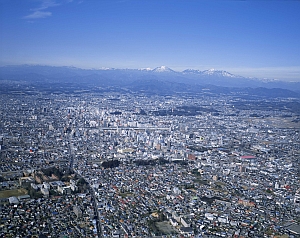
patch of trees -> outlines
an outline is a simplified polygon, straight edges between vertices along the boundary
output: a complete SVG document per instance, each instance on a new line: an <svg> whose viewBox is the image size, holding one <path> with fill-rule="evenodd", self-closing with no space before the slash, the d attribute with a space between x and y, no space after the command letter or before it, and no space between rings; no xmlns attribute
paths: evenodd
<svg viewBox="0 0 300 238"><path fill-rule="evenodd" d="M109 114L116 115L121 115L123 113L119 111L114 111L116 112L112 112Z"/></svg>
<svg viewBox="0 0 300 238"><path fill-rule="evenodd" d="M192 150L200 152L204 152L208 150L207 148L198 146L187 146L187 148Z"/></svg>
<svg viewBox="0 0 300 238"><path fill-rule="evenodd" d="M236 109L243 110L261 110L265 111L270 110L276 111L274 110L283 111L287 111L295 113L299 113L300 111L300 103L295 101L288 102L284 101L275 101L273 102L269 101L265 101L255 100L253 101L238 101L233 103Z"/></svg>
<svg viewBox="0 0 300 238"><path fill-rule="evenodd" d="M109 160L111 161L106 161L102 163L102 166L105 168L114 168L119 166L120 165L120 161L116 160Z"/></svg>
<svg viewBox="0 0 300 238"><path fill-rule="evenodd" d="M156 223L165 221L167 220L165 215L161 212L158 212L158 216L157 218L153 218L149 220L148 221L148 225L150 232L152 232L155 236L168 235L163 232L157 227Z"/></svg>
<svg viewBox="0 0 300 238"><path fill-rule="evenodd" d="M152 165L152 166L156 164L157 163L153 160L143 160L139 159L141 160L135 160L134 163L138 166L143 166Z"/></svg>
<svg viewBox="0 0 300 238"><path fill-rule="evenodd" d="M35 199L42 198L43 198L43 193L42 195L41 191L38 191L34 189L30 186L29 185L27 189L28 191L28 195L30 195L30 197Z"/></svg>
<svg viewBox="0 0 300 238"><path fill-rule="evenodd" d="M60 180L64 174L64 173L60 171L57 167L49 167L51 168L42 169L42 172L46 175L50 177L53 175L51 174L53 174L59 178Z"/></svg>
<svg viewBox="0 0 300 238"><path fill-rule="evenodd" d="M188 165L188 161L182 160L177 160L173 161L174 163L179 164L183 166Z"/></svg>
<svg viewBox="0 0 300 238"><path fill-rule="evenodd" d="M61 177L61 181L64 182L69 182L70 181L70 177L68 175L64 175L66 176Z"/></svg>
<svg viewBox="0 0 300 238"><path fill-rule="evenodd" d="M159 164L161 165L165 164L170 163L169 161L163 158L159 158L158 161Z"/></svg>
<svg viewBox="0 0 300 238"><path fill-rule="evenodd" d="M147 114L142 108L138 114L141 115L147 115Z"/></svg>
<svg viewBox="0 0 300 238"><path fill-rule="evenodd" d="M163 158L158 158L160 159L152 160L135 160L134 163L138 166L149 166L147 165L153 166L159 164L159 165L163 165L171 162Z"/></svg>
<svg viewBox="0 0 300 238"><path fill-rule="evenodd" d="M184 184L184 188L186 189L190 189L195 188L195 185L192 183L186 183L188 184Z"/></svg>
<svg viewBox="0 0 300 238"><path fill-rule="evenodd" d="M192 175L193 174L197 176L200 176L201 175L199 171L197 170L199 169L193 169L192 171Z"/></svg>
<svg viewBox="0 0 300 238"><path fill-rule="evenodd" d="M78 191L82 193L86 192L88 188L88 184L84 178L80 178L77 182Z"/></svg>
<svg viewBox="0 0 300 238"><path fill-rule="evenodd" d="M80 178L77 182L77 186L87 185L88 184L84 178Z"/></svg>
<svg viewBox="0 0 300 238"><path fill-rule="evenodd" d="M204 196L200 198L200 200L208 203L211 204L217 199L218 200L222 200L222 198L214 196L215 197L208 197Z"/></svg>

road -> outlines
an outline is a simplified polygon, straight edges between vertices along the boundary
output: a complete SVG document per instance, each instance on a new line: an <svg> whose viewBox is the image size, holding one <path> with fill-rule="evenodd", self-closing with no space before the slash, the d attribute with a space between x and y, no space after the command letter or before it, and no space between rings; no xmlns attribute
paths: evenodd
<svg viewBox="0 0 300 238"><path fill-rule="evenodd" d="M70 159L69 164L69 170L73 172L79 177L84 179L88 184L88 188L91 195L91 201L93 205L94 211L94 217L96 221L97 234L99 238L103 238L103 235L100 220L98 210L97 201L97 197L96 199L94 188L90 185L89 181L82 176L75 170L73 166L74 164L74 154L71 142L71 135L69 135L69 148L68 146Z"/></svg>

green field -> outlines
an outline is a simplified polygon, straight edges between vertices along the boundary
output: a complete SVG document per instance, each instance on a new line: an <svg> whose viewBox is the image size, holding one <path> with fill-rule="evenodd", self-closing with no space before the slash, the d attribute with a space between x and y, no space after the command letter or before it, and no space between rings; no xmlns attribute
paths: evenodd
<svg viewBox="0 0 300 238"><path fill-rule="evenodd" d="M19 196L28 194L28 191L25 189L21 188L21 189L8 190L0 191L0 198L8 198L12 196Z"/></svg>

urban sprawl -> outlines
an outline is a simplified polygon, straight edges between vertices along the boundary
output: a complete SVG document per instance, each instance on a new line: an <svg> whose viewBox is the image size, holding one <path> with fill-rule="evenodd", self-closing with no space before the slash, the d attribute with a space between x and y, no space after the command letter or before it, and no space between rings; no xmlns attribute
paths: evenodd
<svg viewBox="0 0 300 238"><path fill-rule="evenodd" d="M300 201L299 158L300 152L299 115L291 111L276 110L269 104L290 102L295 99L260 99L256 108L256 101L226 96L220 97L182 95L165 96L110 92L100 94L85 92L74 94L0 94L1 105L0 112L0 237L228 237L300 237Z"/></svg>

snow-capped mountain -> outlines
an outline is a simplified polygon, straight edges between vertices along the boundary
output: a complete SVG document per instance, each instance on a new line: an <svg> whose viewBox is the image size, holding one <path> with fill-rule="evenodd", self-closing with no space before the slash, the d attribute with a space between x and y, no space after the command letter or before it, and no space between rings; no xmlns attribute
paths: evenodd
<svg viewBox="0 0 300 238"><path fill-rule="evenodd" d="M206 76L204 75L211 76L225 77L238 78L242 78L244 77L238 76L237 76L228 72L223 70L219 70L211 69L202 71L198 70L191 69L187 69L181 72L184 74L190 74L199 75Z"/></svg>
<svg viewBox="0 0 300 238"><path fill-rule="evenodd" d="M202 71L203 74L206 75L222 76L223 77L230 77L234 78L239 77L241 76L237 76L230 73L226 71L222 70L209 69L209 70Z"/></svg>
<svg viewBox="0 0 300 238"><path fill-rule="evenodd" d="M166 66L159 66L161 67L157 67L151 71L153 72L157 72L161 73L162 72L166 73L167 71L167 73L172 72L176 72L170 68Z"/></svg>
<svg viewBox="0 0 300 238"><path fill-rule="evenodd" d="M286 82L278 80L262 79L239 76L235 75L223 70L210 69L202 71L195 69L187 69L181 72L172 69L166 66L162 66L152 69L148 68L138 69L124 69L112 68L90 69L83 69L72 67L61 67L37 65L17 65L15 66L4 66L0 67L0 81L5 80L16 81L32 83L33 85L38 84L45 85L50 82L59 83L66 83L80 85L84 84L104 87L108 86L129 87L134 84L138 86L143 85L149 87L153 84L155 89L158 85L167 85L166 88L177 85L175 91L179 91L186 87L193 90L202 86L210 86L242 88L256 88L260 87L267 88L277 88L293 90L300 92L300 82Z"/></svg>

